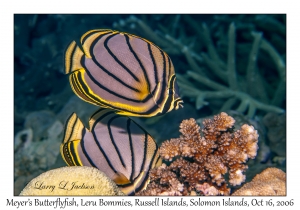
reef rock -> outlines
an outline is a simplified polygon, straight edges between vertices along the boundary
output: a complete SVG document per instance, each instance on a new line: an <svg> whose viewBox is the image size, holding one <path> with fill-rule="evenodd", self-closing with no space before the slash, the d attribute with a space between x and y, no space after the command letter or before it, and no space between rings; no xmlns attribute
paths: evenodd
<svg viewBox="0 0 300 210"><path fill-rule="evenodd" d="M266 126L268 131L267 134L269 142L269 146L273 152L284 158L286 155L286 114L267 113L263 119L264 126L265 125Z"/></svg>
<svg viewBox="0 0 300 210"><path fill-rule="evenodd" d="M92 167L82 166L73 166L71 167L64 167L47 171L48 172L43 173L30 181L20 194L25 196L32 195L36 196L45 195L106 195L110 196L117 195L124 195L123 191L120 191L116 184L110 179L102 172L97 169Z"/></svg>
<svg viewBox="0 0 300 210"><path fill-rule="evenodd" d="M33 132L33 137L32 141L35 142L37 142L45 139L46 137L47 139L47 130L52 126L56 119L55 120L55 115L52 111L44 110L40 110L42 111L38 111L32 112L26 116L24 127L28 129L29 128L31 128Z"/></svg>

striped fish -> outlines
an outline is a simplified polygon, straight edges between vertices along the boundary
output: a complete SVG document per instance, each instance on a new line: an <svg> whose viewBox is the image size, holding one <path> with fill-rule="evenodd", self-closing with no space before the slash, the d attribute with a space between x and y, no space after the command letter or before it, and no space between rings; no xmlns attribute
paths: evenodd
<svg viewBox="0 0 300 210"><path fill-rule="evenodd" d="M78 45L74 40L68 47L65 54L65 73L69 75L69 80L73 91L82 99L95 105L116 110L117 114L130 116L149 117L163 114L182 106L183 101L178 95L178 89L173 65L168 55L153 43L143 38L127 33L104 29L89 31L82 36Z"/></svg>
<svg viewBox="0 0 300 210"><path fill-rule="evenodd" d="M113 180L121 189L126 195L132 195L141 190L145 189L149 181L149 170L157 166L161 165L162 161L159 155L159 150L154 140L145 130L132 120L125 116L116 115L114 111L107 109L100 109L92 115L89 121L89 125L90 129L85 128L78 116L74 113L68 118L65 128L65 132L63 141L60 147L61 154L65 162L70 166L91 166L97 168Z"/></svg>

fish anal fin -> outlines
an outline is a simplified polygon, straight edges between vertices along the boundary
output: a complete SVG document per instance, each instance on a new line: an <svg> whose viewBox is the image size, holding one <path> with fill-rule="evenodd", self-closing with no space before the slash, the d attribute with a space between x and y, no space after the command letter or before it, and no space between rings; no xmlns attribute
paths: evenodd
<svg viewBox="0 0 300 210"><path fill-rule="evenodd" d="M123 185L131 183L131 182L123 173L117 172L112 179L117 185Z"/></svg>
<svg viewBox="0 0 300 210"><path fill-rule="evenodd" d="M67 143L68 141L79 140L77 139L82 139L83 129L84 131L85 127L81 120L78 117L76 113L72 113L66 122L65 130L64 135L63 143Z"/></svg>
<svg viewBox="0 0 300 210"><path fill-rule="evenodd" d="M74 139L71 141L69 141L63 144L61 144L60 149L61 154L63 159L67 164L67 165L72 166L81 166L83 165L80 158L78 151L78 144L80 144L81 139Z"/></svg>

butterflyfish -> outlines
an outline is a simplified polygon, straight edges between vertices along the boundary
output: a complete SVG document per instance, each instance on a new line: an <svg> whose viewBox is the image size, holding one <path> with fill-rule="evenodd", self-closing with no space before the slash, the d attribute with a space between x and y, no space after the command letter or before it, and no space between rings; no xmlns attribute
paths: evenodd
<svg viewBox="0 0 300 210"><path fill-rule="evenodd" d="M174 109L176 110L181 107L183 102L179 95L173 63L168 55L156 45L145 39L128 33L105 29L100 29L96 30L91 30L85 33L78 42L72 41L68 47L65 54L65 73L69 75L69 79L72 89L78 97L88 102L101 107L116 110L117 114L130 116L145 117L150 117L163 114L169 112Z"/></svg>
<svg viewBox="0 0 300 210"><path fill-rule="evenodd" d="M91 166L97 168L103 172L115 182L125 194L132 195L146 188L149 181L149 170L162 164L162 160L159 155L159 149L154 139L139 125L127 116L117 115L114 111L107 109L101 108L91 116L89 122L89 129L87 129L75 113L71 114L66 123L63 142L60 147L61 154L65 162L70 166Z"/></svg>

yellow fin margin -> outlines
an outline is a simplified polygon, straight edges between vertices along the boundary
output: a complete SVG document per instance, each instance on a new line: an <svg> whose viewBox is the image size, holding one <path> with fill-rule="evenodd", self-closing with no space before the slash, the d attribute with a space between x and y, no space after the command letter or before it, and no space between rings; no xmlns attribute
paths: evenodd
<svg viewBox="0 0 300 210"><path fill-rule="evenodd" d="M91 46L97 37L98 38L100 35L105 34L114 33L114 31L105 29L104 30L98 29L99 30L95 29L97 30L91 30L87 32L82 36L80 40L83 50L85 54L88 58L91 58L90 49Z"/></svg>
<svg viewBox="0 0 300 210"><path fill-rule="evenodd" d="M60 146L60 152L65 162L69 165L82 165L82 163L79 156L77 148L82 138L82 132L85 128L83 124L76 114L77 113L73 113L69 118L66 123L63 141Z"/></svg>
<svg viewBox="0 0 300 210"><path fill-rule="evenodd" d="M68 47L65 54L65 73L67 74L73 71L83 68L81 64L81 59L84 54L80 48L78 46L75 41L72 41Z"/></svg>

